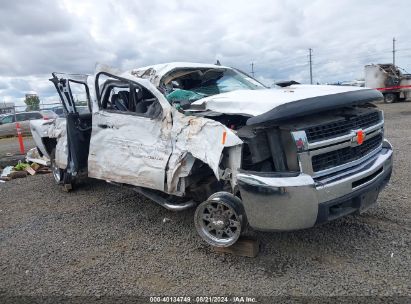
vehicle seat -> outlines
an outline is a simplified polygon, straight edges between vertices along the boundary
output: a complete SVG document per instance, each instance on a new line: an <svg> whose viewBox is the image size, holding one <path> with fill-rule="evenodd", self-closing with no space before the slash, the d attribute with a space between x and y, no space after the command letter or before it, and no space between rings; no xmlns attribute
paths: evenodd
<svg viewBox="0 0 411 304"><path fill-rule="evenodd" d="M128 106L127 108L128 100L128 95L125 99L125 94L119 94L122 93L126 93L128 92L121 91L117 94L113 94L111 99L113 107L120 111L128 111Z"/></svg>
<svg viewBox="0 0 411 304"><path fill-rule="evenodd" d="M147 107L145 103L144 102L143 97L144 99L143 93L141 89L139 89L136 93L136 107L135 111L136 113L140 113L142 114L146 112L147 111Z"/></svg>

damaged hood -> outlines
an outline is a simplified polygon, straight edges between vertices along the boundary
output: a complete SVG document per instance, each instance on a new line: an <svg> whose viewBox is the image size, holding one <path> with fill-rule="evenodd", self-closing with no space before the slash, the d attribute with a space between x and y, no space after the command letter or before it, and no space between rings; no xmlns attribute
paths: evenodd
<svg viewBox="0 0 411 304"><path fill-rule="evenodd" d="M268 120L272 121L295 117L336 108L358 104L361 104L382 99L381 93L375 90L356 87L339 86L317 85L293 85L285 88L281 88L257 90L239 90L215 95L201 99L193 103L196 108L199 107L204 110L227 114L237 114L246 115L251 117L246 124L253 124L263 122Z"/></svg>

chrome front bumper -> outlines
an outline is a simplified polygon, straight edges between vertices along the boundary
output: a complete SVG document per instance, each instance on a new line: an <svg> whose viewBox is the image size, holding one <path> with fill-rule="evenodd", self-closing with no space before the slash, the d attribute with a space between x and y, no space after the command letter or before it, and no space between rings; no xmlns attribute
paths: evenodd
<svg viewBox="0 0 411 304"><path fill-rule="evenodd" d="M275 230L282 231L302 229L311 227L316 224L328 221L356 211L363 211L376 202L379 191L383 188L390 178L392 170L392 147L388 141L384 140L382 149L363 163L351 168L332 175L314 179L310 175L302 173L291 174L293 173L259 172L241 172L237 176L243 204L250 226L257 230Z"/></svg>

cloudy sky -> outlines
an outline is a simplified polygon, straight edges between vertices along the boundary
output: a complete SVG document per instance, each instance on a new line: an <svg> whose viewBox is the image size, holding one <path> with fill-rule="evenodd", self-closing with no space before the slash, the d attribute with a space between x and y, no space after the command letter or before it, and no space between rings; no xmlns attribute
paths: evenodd
<svg viewBox="0 0 411 304"><path fill-rule="evenodd" d="M398 65L411 71L410 4L408 0L384 1L350 0L332 1L322 0L300 1L275 0L259 1L213 1L158 1L70 0L56 1L28 0L10 1L2 0L0 13L0 101L13 101L20 105L27 91L36 91L44 104L58 101L54 88L48 79L52 71L93 74L95 63L99 62L124 69L171 61L188 61L212 63L219 59L222 64L237 67L247 72L251 70L250 63L254 61L256 77L268 84L281 80L292 79L303 82L309 82L308 48L313 48L313 81L322 83L349 80L363 77L363 65L371 63L392 62L392 38L396 37L398 50L396 61Z"/></svg>

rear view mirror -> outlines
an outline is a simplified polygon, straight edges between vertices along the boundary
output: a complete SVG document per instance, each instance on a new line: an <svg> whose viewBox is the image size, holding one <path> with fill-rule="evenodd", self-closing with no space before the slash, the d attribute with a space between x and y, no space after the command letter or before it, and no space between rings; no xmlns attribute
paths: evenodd
<svg viewBox="0 0 411 304"><path fill-rule="evenodd" d="M182 86L176 81L172 81L171 84L174 90L175 89L182 89Z"/></svg>

